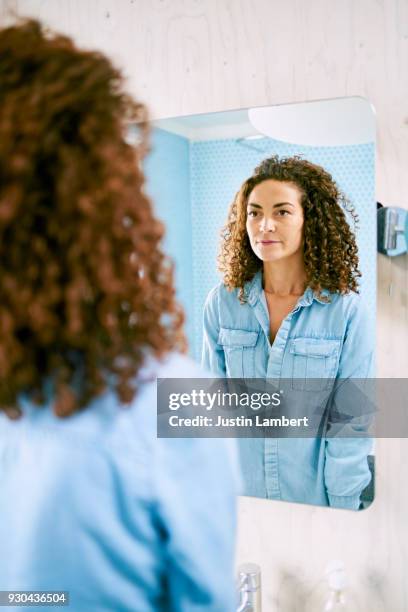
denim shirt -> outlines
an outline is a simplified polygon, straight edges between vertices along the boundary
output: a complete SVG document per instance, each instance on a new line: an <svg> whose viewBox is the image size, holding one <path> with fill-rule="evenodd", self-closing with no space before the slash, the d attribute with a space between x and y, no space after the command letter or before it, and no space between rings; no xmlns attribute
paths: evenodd
<svg viewBox="0 0 408 612"><path fill-rule="evenodd" d="M262 287L262 271L258 271L252 280L245 285L247 303L241 304L238 298L238 290L228 291L222 282L208 294L204 310L204 324L202 364L217 377L291 379L293 388L302 391L320 391L332 378L365 378L373 375L373 335L361 297L355 293L344 295L326 293L330 301L323 301L308 287L292 311L284 318L272 345L270 343L270 328L267 304ZM265 498L351 509L359 509L360 494L371 479L367 459L373 443L369 438L317 438L252 438L239 440L240 455L245 494Z"/></svg>
<svg viewBox="0 0 408 612"><path fill-rule="evenodd" d="M208 439L157 439L156 384L154 379L139 385L139 391L131 406L122 407L113 393L108 391L96 399L84 410L64 419L55 418L49 405L39 408L26 401L22 405L24 416L13 422L0 411L0 590L67 590L70 595L69 609L79 612L157 612L161 610L225 612L235 610L235 599L233 571L237 464L234 460L234 440ZM143 376L179 377L180 373L195 378L203 376L202 370L187 358L174 354L157 367L148 368Z"/></svg>

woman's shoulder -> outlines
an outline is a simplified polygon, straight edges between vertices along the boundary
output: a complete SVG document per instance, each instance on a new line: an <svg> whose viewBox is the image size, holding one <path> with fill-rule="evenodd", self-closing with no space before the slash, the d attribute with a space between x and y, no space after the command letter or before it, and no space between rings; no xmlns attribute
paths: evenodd
<svg viewBox="0 0 408 612"><path fill-rule="evenodd" d="M229 289L225 284L221 281L210 290L207 296L205 303L205 307L219 307L224 304L233 305L239 303L238 296L238 288Z"/></svg>
<svg viewBox="0 0 408 612"><path fill-rule="evenodd" d="M333 307L341 308L345 313L353 314L357 311L367 309L367 301L365 297L360 293L351 291L343 294L339 293L329 293L329 300Z"/></svg>
<svg viewBox="0 0 408 612"><path fill-rule="evenodd" d="M177 352L170 352L160 359L156 358L150 358L146 359L144 364L139 373L139 380L143 383L154 383L159 378L203 378L206 374L199 364L194 361L187 355Z"/></svg>
<svg viewBox="0 0 408 612"><path fill-rule="evenodd" d="M170 456L176 467L185 464L186 458L189 454L189 462L193 460L202 465L207 465L210 460L222 461L225 465L227 461L236 486L240 483L238 459L235 440L230 438L211 437L203 435L195 437L186 436L175 439L171 436L162 435L157 437L158 418L167 418L166 412L163 413L157 391L159 383L169 379L183 379L169 384L172 392L188 394L197 389L206 389L208 379L214 380L213 375L189 357L180 353L172 352L160 361L154 360L146 364L145 369L150 368L150 372L154 374L155 378L145 384L138 399L134 415L137 416L137 409L146 405L146 400L150 408L154 403L155 409L150 411L149 419L154 437L155 453L161 457L161 464L170 465ZM190 408L186 408L184 415L190 416ZM191 411L191 416L196 416L196 407ZM162 426L162 434L167 430L166 426ZM189 384L185 379L192 379ZM200 378L204 380L200 384Z"/></svg>
<svg viewBox="0 0 408 612"><path fill-rule="evenodd" d="M108 384L104 392L91 400L86 408L65 419L57 418L52 409L53 397L49 398L41 408L33 404L28 398L22 397L20 402L23 413L22 424L26 424L33 430L48 431L63 438L68 445L71 439L75 446L90 445L96 440L99 446L104 440L110 443L116 437L125 436L125 431L133 431L132 440L136 430L140 435L143 430L154 429L156 425L157 379L176 378L204 378L208 374L188 356L175 352L170 352L160 359L146 355L143 364L134 379L134 385L137 390L130 404L122 404L113 385ZM0 419L0 429L4 421L12 428L15 422L8 423L8 419ZM134 431L130 422L134 422Z"/></svg>
<svg viewBox="0 0 408 612"><path fill-rule="evenodd" d="M350 292L345 294L336 293L330 294L329 303L327 307L327 315L332 319L338 321L342 321L345 329L351 325L360 325L369 328L373 327L373 323L375 316L375 307L373 308L366 295L354 292ZM323 306L323 311L326 312L326 306Z"/></svg>

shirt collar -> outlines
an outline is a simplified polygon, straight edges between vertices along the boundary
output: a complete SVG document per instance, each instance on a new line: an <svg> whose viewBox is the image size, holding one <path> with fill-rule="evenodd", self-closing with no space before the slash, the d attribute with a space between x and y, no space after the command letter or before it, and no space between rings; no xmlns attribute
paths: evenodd
<svg viewBox="0 0 408 612"><path fill-rule="evenodd" d="M248 281L245 285L245 293L247 296L248 305L254 306L259 300L263 290L262 285L262 269L257 271L252 280ZM298 302L298 306L310 306L314 300L322 304L327 304L328 302L320 297L308 286ZM323 296L329 297L330 293L327 289L322 291Z"/></svg>

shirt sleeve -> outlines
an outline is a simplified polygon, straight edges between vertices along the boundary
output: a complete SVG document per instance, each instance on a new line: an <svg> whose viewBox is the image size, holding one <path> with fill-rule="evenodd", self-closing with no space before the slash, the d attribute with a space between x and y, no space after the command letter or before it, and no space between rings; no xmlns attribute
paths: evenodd
<svg viewBox="0 0 408 612"><path fill-rule="evenodd" d="M218 338L220 329L219 314L219 291L217 287L210 292L204 305L203 326L203 339L202 356L201 365L215 376L220 377L225 377L226 371L224 350L218 343Z"/></svg>
<svg viewBox="0 0 408 612"><path fill-rule="evenodd" d="M160 441L158 472L158 513L163 535L167 592L166 610L177 612L192 612L208 610L215 612L227 612L235 610L234 569L234 547L236 523L236 473L235 440L213 439L169 439Z"/></svg>
<svg viewBox="0 0 408 612"><path fill-rule="evenodd" d="M360 495L364 488L369 484L371 477L367 458L372 449L373 443L372 438L368 437L367 432L372 422L372 404L371 400L372 380L374 369L374 325L360 298L355 298L348 322L340 358L336 386L329 418L329 428L339 427L339 437L328 437L326 441L324 478L330 506L340 508L357 510L360 505ZM337 421L332 415L338 415ZM346 436L349 431L350 437Z"/></svg>

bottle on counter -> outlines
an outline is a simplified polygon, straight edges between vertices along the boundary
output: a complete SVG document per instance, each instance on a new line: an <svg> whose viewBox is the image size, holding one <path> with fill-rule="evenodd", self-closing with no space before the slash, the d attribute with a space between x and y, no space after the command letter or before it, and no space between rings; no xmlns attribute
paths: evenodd
<svg viewBox="0 0 408 612"><path fill-rule="evenodd" d="M340 560L332 560L327 566L323 577L314 587L309 593L305 602L304 612L366 612L357 602L352 589L350 589L344 562Z"/></svg>
<svg viewBox="0 0 408 612"><path fill-rule="evenodd" d="M347 586L347 580L344 563L336 560L329 563L326 570L326 575L329 589L329 593L323 608L321 612L338 612L342 611L346 612L350 612L351 608L347 604L346 592Z"/></svg>

